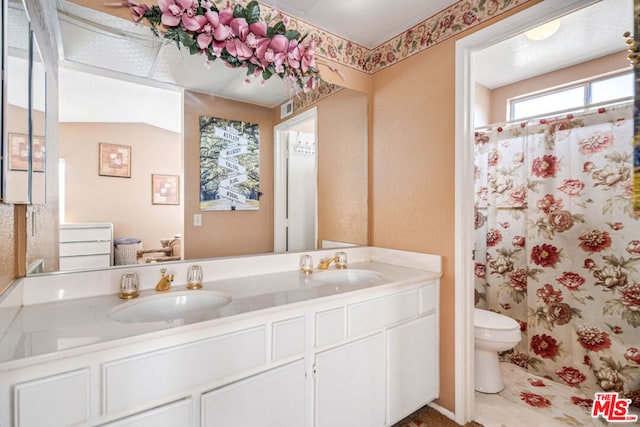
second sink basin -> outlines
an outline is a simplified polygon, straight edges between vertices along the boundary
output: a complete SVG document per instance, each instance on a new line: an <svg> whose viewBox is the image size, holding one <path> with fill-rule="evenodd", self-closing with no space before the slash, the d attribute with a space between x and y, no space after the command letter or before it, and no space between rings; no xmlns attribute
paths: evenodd
<svg viewBox="0 0 640 427"><path fill-rule="evenodd" d="M377 272L369 270L351 269L322 271L315 273L311 276L311 282L317 284L330 284L353 285L361 285L374 283L385 279L383 275Z"/></svg>
<svg viewBox="0 0 640 427"><path fill-rule="evenodd" d="M210 290L186 290L152 295L125 302L114 307L108 314L111 319L125 323L167 321L204 315L218 308L225 306L231 301L231 297L221 292Z"/></svg>

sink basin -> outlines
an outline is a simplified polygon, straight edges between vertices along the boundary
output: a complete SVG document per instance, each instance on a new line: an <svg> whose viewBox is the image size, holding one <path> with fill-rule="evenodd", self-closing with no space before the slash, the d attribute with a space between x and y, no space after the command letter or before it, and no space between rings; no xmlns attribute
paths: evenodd
<svg viewBox="0 0 640 427"><path fill-rule="evenodd" d="M377 272L369 270L347 269L342 270L322 271L311 275L311 282L315 284L353 285L361 285L375 283L384 280L384 276Z"/></svg>
<svg viewBox="0 0 640 427"><path fill-rule="evenodd" d="M225 306L231 301L231 297L221 292L209 290L186 290L152 295L140 298L120 304L111 309L108 315L111 319L126 323L164 321L194 317L204 315L218 308Z"/></svg>

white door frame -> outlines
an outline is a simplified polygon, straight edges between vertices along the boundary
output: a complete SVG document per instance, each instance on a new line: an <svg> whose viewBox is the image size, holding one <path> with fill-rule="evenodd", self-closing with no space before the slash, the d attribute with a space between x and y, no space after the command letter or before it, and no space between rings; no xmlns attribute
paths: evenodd
<svg viewBox="0 0 640 427"><path fill-rule="evenodd" d="M287 201L286 197L287 179L287 149L286 145L287 140L283 136L284 132L296 125L312 118L314 119L314 132L317 140L317 107L313 107L279 124L274 127L274 252L282 252L286 251L287 244L286 239L286 225ZM315 219L315 232L314 241L317 242L317 210L316 208Z"/></svg>
<svg viewBox="0 0 640 427"><path fill-rule="evenodd" d="M474 60L474 53L485 48L551 20L600 0L546 0L523 11L476 32L456 42L455 63L455 244L455 294L454 298L455 312L455 422L462 424L471 421L474 415L474 321L473 317L474 299L474 273L472 254L474 239L473 205L474 169L473 137L474 133L473 120L475 95Z"/></svg>

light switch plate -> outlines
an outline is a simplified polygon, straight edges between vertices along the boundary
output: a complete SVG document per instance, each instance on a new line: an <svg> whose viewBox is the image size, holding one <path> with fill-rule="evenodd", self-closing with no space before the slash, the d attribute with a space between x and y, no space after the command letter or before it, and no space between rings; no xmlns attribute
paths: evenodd
<svg viewBox="0 0 640 427"><path fill-rule="evenodd" d="M194 214L194 226L202 226L202 215L200 214Z"/></svg>

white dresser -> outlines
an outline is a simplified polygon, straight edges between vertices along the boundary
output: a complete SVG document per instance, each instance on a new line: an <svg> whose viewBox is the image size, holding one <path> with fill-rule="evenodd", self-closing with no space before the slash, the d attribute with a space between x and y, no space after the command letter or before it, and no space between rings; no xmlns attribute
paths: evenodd
<svg viewBox="0 0 640 427"><path fill-rule="evenodd" d="M60 251L60 270L64 270L87 269L99 267L107 267L113 265L113 223L79 223L77 224L60 224L59 233Z"/></svg>

